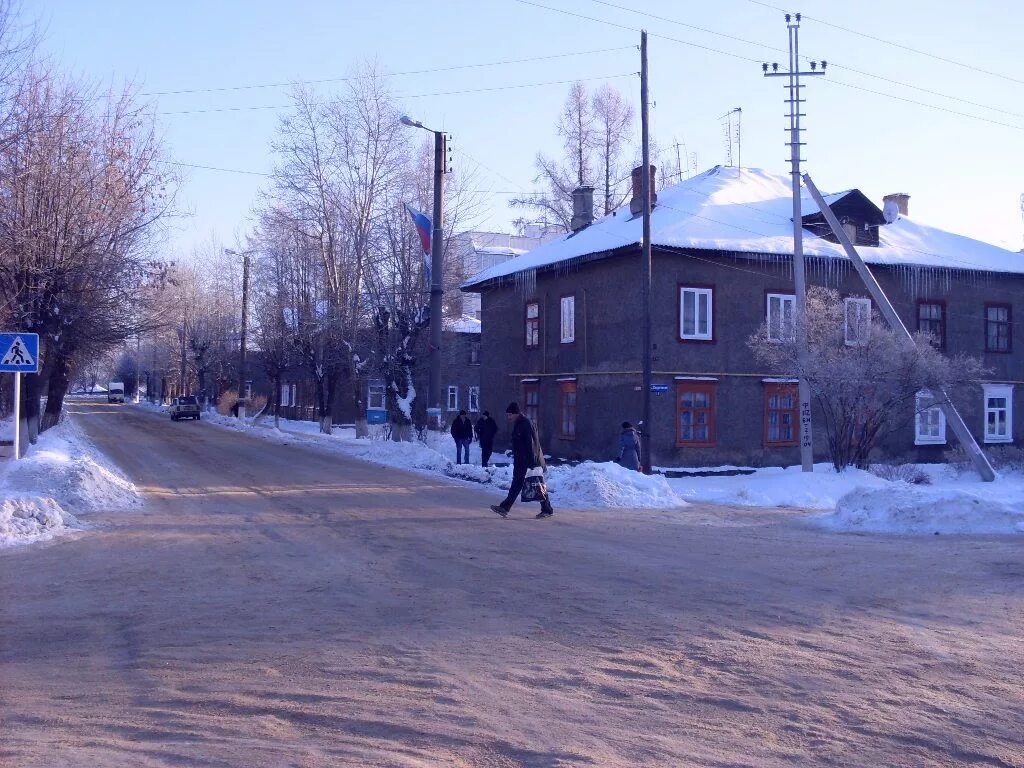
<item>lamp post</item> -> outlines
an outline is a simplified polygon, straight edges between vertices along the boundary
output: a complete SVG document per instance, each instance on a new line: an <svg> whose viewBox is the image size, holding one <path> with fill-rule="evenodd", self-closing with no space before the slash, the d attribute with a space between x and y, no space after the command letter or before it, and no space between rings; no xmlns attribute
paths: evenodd
<svg viewBox="0 0 1024 768"><path fill-rule="evenodd" d="M443 177L445 173L446 138L444 132L428 128L421 123L404 115L399 119L403 125L426 130L434 135L433 214L431 224L431 275L430 298L430 370L428 392L428 408L436 409L433 413L440 413L442 324L443 272L442 254L443 244Z"/></svg>
<svg viewBox="0 0 1024 768"><path fill-rule="evenodd" d="M232 249L224 249L225 254L237 256L241 254L243 261L242 304L241 321L239 375L238 384L238 404L237 413L240 420L245 420L246 396L246 343L247 321L247 304L249 273L249 250L240 254Z"/></svg>

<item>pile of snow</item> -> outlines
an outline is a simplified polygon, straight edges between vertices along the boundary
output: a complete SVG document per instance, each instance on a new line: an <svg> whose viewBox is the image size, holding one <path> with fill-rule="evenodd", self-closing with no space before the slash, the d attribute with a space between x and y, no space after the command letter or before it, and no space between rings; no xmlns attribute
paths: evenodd
<svg viewBox="0 0 1024 768"><path fill-rule="evenodd" d="M549 488L552 493L552 501L566 507L665 508L688 506L686 502L675 493L663 475L645 475L610 462L600 463L586 462L574 467L555 467L549 470Z"/></svg>
<svg viewBox="0 0 1024 768"><path fill-rule="evenodd" d="M835 509L839 499L856 488L881 488L892 486L889 482L866 471L851 468L841 473L836 473L830 463L819 463L814 466L814 473L804 473L800 466L761 468L751 473L731 476L686 477L669 479L669 486L679 496L692 502L706 502L739 506L830 510Z"/></svg>
<svg viewBox="0 0 1024 768"><path fill-rule="evenodd" d="M941 489L920 488L903 484L892 484L896 487L873 490L858 489L842 497L834 512L812 518L812 522L830 530L856 532L927 534L993 534L1024 533L1024 512L992 499L985 499L965 492Z"/></svg>
<svg viewBox="0 0 1024 768"><path fill-rule="evenodd" d="M77 428L69 419L65 418L59 425L41 434L38 441L21 461L4 461L0 472L0 546L41 540L84 527L76 516L104 509L120 509L139 506L141 499L135 486L120 473Z"/></svg>

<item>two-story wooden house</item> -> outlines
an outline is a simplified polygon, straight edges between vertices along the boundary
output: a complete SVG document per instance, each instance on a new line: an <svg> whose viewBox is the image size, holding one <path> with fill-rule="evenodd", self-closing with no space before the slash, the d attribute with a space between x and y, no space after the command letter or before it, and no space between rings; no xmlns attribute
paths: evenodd
<svg viewBox="0 0 1024 768"><path fill-rule="evenodd" d="M780 322L793 308L791 195L789 178L760 170L718 167L658 192L652 212L652 334L654 367L651 436L654 462L666 465L751 464L786 465L798 462L795 384L780 372L760 370L746 341L763 322ZM575 231L519 257L479 273L464 284L463 290L481 294L482 394L489 403L517 400L538 424L545 450L556 456L606 459L613 455L619 423L640 419L642 396L641 220L637 173L631 203L594 222L587 189L579 190ZM826 197L910 330L933 331L946 351L975 354L994 372L991 381L979 382L976 399L963 414L981 444L1015 443L1024 435L1024 408L1016 408L1024 381L1021 342L1013 327L1024 308L1024 255L914 222L907 215L907 195L890 195L884 212L856 189ZM805 195L803 224L808 283L832 287L848 298L848 317L863 317L867 292L813 202ZM927 413L909 421L907 433L891 435L880 447L888 454L926 460L938 459L948 440L940 415Z"/></svg>

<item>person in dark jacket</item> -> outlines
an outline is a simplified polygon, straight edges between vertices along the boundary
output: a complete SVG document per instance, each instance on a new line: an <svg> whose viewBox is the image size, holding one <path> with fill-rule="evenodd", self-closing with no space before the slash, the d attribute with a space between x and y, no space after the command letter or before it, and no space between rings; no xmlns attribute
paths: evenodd
<svg viewBox="0 0 1024 768"><path fill-rule="evenodd" d="M452 436L455 441L457 452L457 464L469 463L469 449L473 439L473 426L465 410L462 410L452 424L450 430ZM466 456L463 462L463 452Z"/></svg>
<svg viewBox="0 0 1024 768"><path fill-rule="evenodd" d="M480 445L481 455L481 466L487 467L493 451L493 443L498 430L497 422L490 415L488 411L483 411L482 415L477 421L475 427L476 438Z"/></svg>
<svg viewBox="0 0 1024 768"><path fill-rule="evenodd" d="M524 487L527 470L537 468L546 469L542 450L537 432L533 424L520 410L517 402L512 402L505 410L512 427L513 479L507 498L500 505L492 505L491 510L505 518ZM541 511L534 517L545 518L553 516L553 508L547 496L541 501Z"/></svg>
<svg viewBox="0 0 1024 768"><path fill-rule="evenodd" d="M639 435L630 422L626 421L621 424L622 430L619 441L619 453L617 459L618 463L625 468L641 472L641 448Z"/></svg>

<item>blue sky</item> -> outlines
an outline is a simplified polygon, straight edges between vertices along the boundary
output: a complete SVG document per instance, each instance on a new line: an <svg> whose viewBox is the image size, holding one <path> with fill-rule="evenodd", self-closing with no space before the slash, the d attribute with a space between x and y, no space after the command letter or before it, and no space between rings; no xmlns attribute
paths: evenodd
<svg viewBox="0 0 1024 768"><path fill-rule="evenodd" d="M628 4L651 14L720 33L715 35L590 0L534 0L530 2L604 20L604 24L511 0L451 0L433 5L389 0L368 3L297 0L288 4L266 0L157 3L119 1L38 0L24 4L23 12L42 21L44 51L62 71L117 85L132 80L152 100L171 158L184 163L264 173L272 167L269 146L287 88L243 86L343 78L358 64L374 60L384 72L395 73L603 50L595 53L512 64L393 76L391 86L410 115L453 133L455 161L476 169L479 188L488 190L481 228L509 229L511 194L532 189L533 155L559 149L553 124L569 85L519 86L580 78L596 87L606 78L639 103L639 27L649 30L653 133L663 147L682 141L702 170L726 160L720 116L737 105L743 109L742 164L787 172L782 80L763 79L757 61L785 61L786 24L771 0L721 0L698 3L658 0ZM1021 4L979 0L969 7L942 0L895 3L890 0L803 3L802 53L830 61L829 76L807 82L805 167L824 191L858 187L878 203L885 192L909 192L911 217L1017 250L1024 245L1020 198L1024 188L1024 73L1019 70L1019 32L1024 26ZM178 223L169 246L178 257L212 236L226 242L245 232L264 176L185 168L180 203L193 214ZM995 73L986 74L837 29L837 25ZM327 93L344 85L330 82L316 87ZM488 88L503 90L441 95Z"/></svg>

